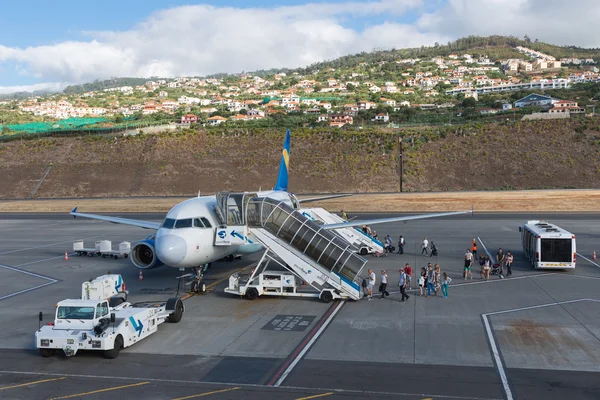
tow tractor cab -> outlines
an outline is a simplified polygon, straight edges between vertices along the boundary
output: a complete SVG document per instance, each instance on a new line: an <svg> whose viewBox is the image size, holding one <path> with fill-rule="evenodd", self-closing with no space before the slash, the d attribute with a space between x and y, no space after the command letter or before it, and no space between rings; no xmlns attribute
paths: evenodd
<svg viewBox="0 0 600 400"><path fill-rule="evenodd" d="M117 358L121 348L128 347L156 332L158 325L166 321L177 322L181 320L184 309L182 301L177 298L171 298L167 302L157 306L145 307L128 303L120 296L108 298L104 295L123 294L125 285L120 275L106 275L82 284L82 299L67 299L57 303L54 322L40 327L36 333L36 345L42 356L49 357L55 354L56 350L62 349L67 357L74 355L80 350L102 350L106 358ZM118 305L113 306L109 303L114 299L119 299ZM39 318L40 324L44 317L40 311Z"/></svg>

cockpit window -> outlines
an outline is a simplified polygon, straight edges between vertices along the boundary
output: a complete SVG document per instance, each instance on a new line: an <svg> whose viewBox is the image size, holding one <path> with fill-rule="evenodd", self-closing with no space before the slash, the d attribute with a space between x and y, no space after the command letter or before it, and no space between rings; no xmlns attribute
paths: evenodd
<svg viewBox="0 0 600 400"><path fill-rule="evenodd" d="M193 224L191 217L190 219L185 219L177 220L175 224L175 228L177 229L182 228L190 228L194 225Z"/></svg>
<svg viewBox="0 0 600 400"><path fill-rule="evenodd" d="M212 226L207 218L203 217L201 217L202 222L203 222L205 227L209 228L213 227Z"/></svg>
<svg viewBox="0 0 600 400"><path fill-rule="evenodd" d="M194 218L193 222L194 220L193 226L196 227L203 228L205 227L203 223L200 218Z"/></svg>
<svg viewBox="0 0 600 400"><path fill-rule="evenodd" d="M163 228L172 229L174 228L175 223L175 219L166 218L163 223L161 227Z"/></svg>

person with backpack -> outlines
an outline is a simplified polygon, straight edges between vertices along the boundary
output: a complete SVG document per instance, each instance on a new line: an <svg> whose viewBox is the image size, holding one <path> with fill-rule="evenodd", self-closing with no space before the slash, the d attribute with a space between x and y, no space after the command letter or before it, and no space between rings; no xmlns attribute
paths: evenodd
<svg viewBox="0 0 600 400"><path fill-rule="evenodd" d="M406 293L406 274L404 268L401 268L400 271L399 285L401 294L401 298L400 302L404 302L404 301L409 299L409 297Z"/></svg>
<svg viewBox="0 0 600 400"><path fill-rule="evenodd" d="M411 290L412 286L412 270L411 266L407 263L405 265L405 270L407 281L407 285L409 290Z"/></svg>
<svg viewBox="0 0 600 400"><path fill-rule="evenodd" d="M502 279L504 278L503 273L504 266L506 261L506 256L503 251L500 247L496 256L496 260L498 265L499 271L499 278Z"/></svg>
<svg viewBox="0 0 600 400"><path fill-rule="evenodd" d="M399 237L398 244L398 254L404 254L404 250L405 240L402 235Z"/></svg>
<svg viewBox="0 0 600 400"><path fill-rule="evenodd" d="M427 281L427 293L426 297L427 297L431 296L431 292L432 290L437 297L437 291L435 287L435 272L431 264L430 265L429 263L426 277Z"/></svg>

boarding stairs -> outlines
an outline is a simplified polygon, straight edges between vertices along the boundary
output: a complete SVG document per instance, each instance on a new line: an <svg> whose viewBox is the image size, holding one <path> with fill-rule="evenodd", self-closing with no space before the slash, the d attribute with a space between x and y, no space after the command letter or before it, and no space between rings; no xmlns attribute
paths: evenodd
<svg viewBox="0 0 600 400"><path fill-rule="evenodd" d="M242 236L250 236L264 246L269 257L261 259L260 261L278 258L283 266L305 282L319 290L331 288L342 297L358 300L362 297L361 283L364 278L360 275L368 261L357 254L351 244L333 232L324 228L312 219L291 207L283 201L248 193L218 193L217 200L223 220L244 224L224 227L224 231L229 232L233 229ZM230 212L240 216L239 220L228 217ZM233 210L234 205L239 205L238 210ZM230 205L225 209L220 205Z"/></svg>
<svg viewBox="0 0 600 400"><path fill-rule="evenodd" d="M340 228L335 230L338 234L355 247L364 255L368 253L378 252L379 253L384 252L384 247L383 243L364 232L360 228L354 227L349 227L347 228ZM325 224L339 224L347 222L343 218L322 208L308 208L297 210L303 215L315 221Z"/></svg>

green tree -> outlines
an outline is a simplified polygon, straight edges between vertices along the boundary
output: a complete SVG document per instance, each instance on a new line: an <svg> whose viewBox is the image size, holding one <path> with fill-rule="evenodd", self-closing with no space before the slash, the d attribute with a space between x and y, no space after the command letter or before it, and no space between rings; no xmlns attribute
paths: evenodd
<svg viewBox="0 0 600 400"><path fill-rule="evenodd" d="M123 118L124 119L122 114L117 114L114 119L114 122L118 124L123 122Z"/></svg>
<svg viewBox="0 0 600 400"><path fill-rule="evenodd" d="M467 108L472 108L476 107L477 103L477 101L472 97L468 97L470 98L465 98L462 102L462 107Z"/></svg>

